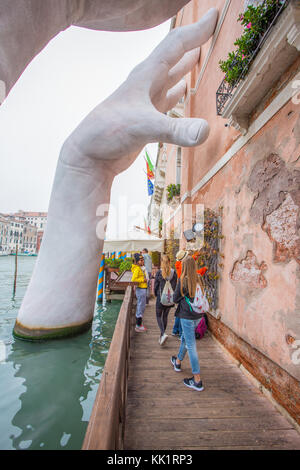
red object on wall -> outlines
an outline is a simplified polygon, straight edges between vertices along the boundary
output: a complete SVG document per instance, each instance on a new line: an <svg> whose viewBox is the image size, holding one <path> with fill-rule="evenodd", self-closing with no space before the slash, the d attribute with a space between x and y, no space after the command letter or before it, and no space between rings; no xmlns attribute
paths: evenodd
<svg viewBox="0 0 300 470"><path fill-rule="evenodd" d="M177 274L178 278L182 277L181 276L182 268L182 262L180 261L176 261L175 266L175 267ZM208 269L207 267L203 267L198 270L197 271L198 274L202 276L205 274ZM194 260L195 259L194 256L196 255L193 255Z"/></svg>
<svg viewBox="0 0 300 470"><path fill-rule="evenodd" d="M37 234L37 240L36 249L36 253L39 253L40 248L44 232L42 231L38 231Z"/></svg>

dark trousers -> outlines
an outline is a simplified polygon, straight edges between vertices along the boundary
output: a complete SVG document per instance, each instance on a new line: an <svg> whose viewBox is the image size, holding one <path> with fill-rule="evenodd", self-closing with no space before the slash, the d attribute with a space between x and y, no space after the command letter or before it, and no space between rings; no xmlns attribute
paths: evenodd
<svg viewBox="0 0 300 470"><path fill-rule="evenodd" d="M160 304L156 304L156 316L158 325L162 335L164 334L167 326L168 316L171 307L163 306L163 305L159 303Z"/></svg>

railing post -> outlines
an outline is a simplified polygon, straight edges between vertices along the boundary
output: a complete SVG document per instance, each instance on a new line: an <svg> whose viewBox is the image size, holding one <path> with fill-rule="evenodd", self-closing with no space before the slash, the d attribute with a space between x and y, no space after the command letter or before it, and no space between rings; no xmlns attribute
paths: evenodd
<svg viewBox="0 0 300 470"><path fill-rule="evenodd" d="M105 259L105 255L106 254L102 253L101 258L99 272L98 282L97 297L97 301L99 302L103 301L104 285L104 277Z"/></svg>

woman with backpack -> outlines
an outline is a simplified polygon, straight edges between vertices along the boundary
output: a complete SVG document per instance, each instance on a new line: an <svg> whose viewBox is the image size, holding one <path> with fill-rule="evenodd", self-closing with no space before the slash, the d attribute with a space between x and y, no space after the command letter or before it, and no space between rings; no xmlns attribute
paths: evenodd
<svg viewBox="0 0 300 470"><path fill-rule="evenodd" d="M175 303L178 303L178 307L174 315L180 318L182 329L181 342L178 355L171 357L171 362L176 372L181 372L181 364L188 350L193 377L184 379L184 384L188 387L195 390L200 391L204 390L200 374L200 368L196 344L195 331L205 311L208 311L209 307L204 291L203 279L198 275L195 261L190 255L182 261L182 273L175 290L173 299Z"/></svg>
<svg viewBox="0 0 300 470"><path fill-rule="evenodd" d="M170 259L168 255L163 255L161 262L161 269L157 272L155 277L154 292L157 299L156 302L156 316L158 325L160 329L161 334L159 338L159 344L163 345L169 336L165 333L167 325L169 311L174 304L173 297L174 291L176 287L177 281L177 275L174 269L171 268Z"/></svg>

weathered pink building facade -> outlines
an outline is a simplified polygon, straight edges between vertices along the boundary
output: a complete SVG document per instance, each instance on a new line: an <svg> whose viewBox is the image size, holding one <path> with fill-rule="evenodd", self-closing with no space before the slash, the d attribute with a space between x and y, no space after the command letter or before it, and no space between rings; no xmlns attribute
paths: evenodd
<svg viewBox="0 0 300 470"><path fill-rule="evenodd" d="M219 310L209 316L211 329L217 338L262 385L264 389L300 424L300 237L299 233L300 221L300 101L295 93L299 87L299 17L300 1L290 1L280 16L244 81L236 90L227 107L227 117L216 115L216 92L224 76L217 63L227 57L228 52L235 49L234 40L242 34L241 24L236 21L239 15L249 3L242 0L217 0L202 2L194 0L178 13L171 27L189 24L198 20L210 6L216 6L220 10L219 22L215 35L202 49L199 65L186 77L188 86L181 115L204 118L210 123L210 135L204 144L195 148L182 148L178 159L178 149L172 145L161 146L156 169L161 179L152 200L152 206L162 207L158 218L162 218L163 224L177 228L182 246L186 244L182 231L184 208L186 204L201 204L217 212L222 207L221 226L224 237L220 248L223 255L218 292ZM180 174L181 191L179 204L167 215L164 206L167 186L176 182ZM154 230L155 217L151 221ZM276 64L276 72L271 70Z"/></svg>

